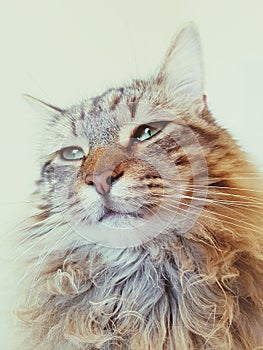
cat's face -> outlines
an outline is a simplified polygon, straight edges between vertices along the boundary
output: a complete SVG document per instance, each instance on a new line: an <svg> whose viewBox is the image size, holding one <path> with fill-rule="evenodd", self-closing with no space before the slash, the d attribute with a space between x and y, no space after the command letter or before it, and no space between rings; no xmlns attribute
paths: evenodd
<svg viewBox="0 0 263 350"><path fill-rule="evenodd" d="M136 81L126 87L110 90L98 97L86 100L80 104L64 111L52 111L53 115L48 127L49 138L43 150L45 162L42 172L42 180L39 187L47 202L47 207L56 212L61 211L61 219L84 238L110 245L127 246L139 244L161 233L168 233L171 229L181 235L194 224L204 203L207 181L207 172L204 148L202 144L202 126L208 123L204 116L206 108L202 89L202 67L198 37L193 27L187 27L178 37L169 51L159 74L148 81ZM194 191L198 189L198 201L194 200ZM196 125L200 125L197 133Z"/></svg>

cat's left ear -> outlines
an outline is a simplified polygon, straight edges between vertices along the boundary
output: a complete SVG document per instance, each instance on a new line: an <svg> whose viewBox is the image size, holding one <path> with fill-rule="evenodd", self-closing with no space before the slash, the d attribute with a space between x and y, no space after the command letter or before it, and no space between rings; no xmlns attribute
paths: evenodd
<svg viewBox="0 0 263 350"><path fill-rule="evenodd" d="M204 109L206 105L204 97L204 88L203 65L201 45L198 31L196 27L193 23L190 23L181 30L172 43L166 55L160 71L157 77L157 82L163 85L164 83L177 97L181 96L188 99L190 103L195 103L200 112Z"/></svg>

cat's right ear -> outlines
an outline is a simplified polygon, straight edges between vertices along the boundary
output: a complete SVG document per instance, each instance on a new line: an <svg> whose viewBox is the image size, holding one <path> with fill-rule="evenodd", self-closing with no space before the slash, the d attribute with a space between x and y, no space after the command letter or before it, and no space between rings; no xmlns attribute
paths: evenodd
<svg viewBox="0 0 263 350"><path fill-rule="evenodd" d="M158 85L166 86L173 95L185 98L187 98L190 104L198 105L198 110L201 111L205 108L204 93L204 89L203 64L201 45L197 28L194 23L190 23L181 30L172 43L165 57L157 78Z"/></svg>
<svg viewBox="0 0 263 350"><path fill-rule="evenodd" d="M66 111L65 110L51 104L45 102L28 94L24 94L22 95L25 99L33 108L34 109L36 109L41 112L48 117L51 117L58 114L62 114Z"/></svg>

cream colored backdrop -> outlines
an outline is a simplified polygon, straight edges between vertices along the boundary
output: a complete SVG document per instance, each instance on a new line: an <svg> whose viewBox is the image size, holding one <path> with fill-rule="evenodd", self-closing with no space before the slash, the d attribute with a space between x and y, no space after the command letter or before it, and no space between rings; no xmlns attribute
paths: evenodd
<svg viewBox="0 0 263 350"><path fill-rule="evenodd" d="M1 212L0 265L1 269L0 326L1 336L0 349L10 350L15 342L14 323L10 311L17 301L16 289L20 259L14 262L12 236L15 232L15 224L25 216L29 194L34 189L33 180L37 174L36 145L40 136L39 127L42 116L28 106L21 96L22 93L28 93L62 107L68 106L86 95L95 95L113 84L117 85L127 81L131 78L145 76L156 70L171 39L181 25L188 21L195 21L199 27L204 51L206 79L206 91L209 106L220 123L229 129L245 148L262 164L263 87L263 0L166 0L162 1L138 0L129 1L121 0L98 1L90 0L17 0L15 1L2 1L0 11L0 52L1 124L0 128L1 190L0 208Z"/></svg>

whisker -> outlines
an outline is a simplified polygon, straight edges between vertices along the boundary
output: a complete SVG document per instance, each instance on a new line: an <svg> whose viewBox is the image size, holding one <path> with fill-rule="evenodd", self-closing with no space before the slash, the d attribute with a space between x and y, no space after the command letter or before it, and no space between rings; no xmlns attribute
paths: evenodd
<svg viewBox="0 0 263 350"><path fill-rule="evenodd" d="M183 219L184 218L187 216L183 213L187 213L188 215L189 211L187 209L181 208L180 207L180 211L176 211L176 214L176 215L180 215ZM204 225L200 222L194 218L193 217L189 217L186 219L192 221L192 224L196 224L202 227L204 227ZM175 213L175 211L172 209L168 208L164 205L162 204L160 207L165 210L172 213ZM174 207L169 204L169 203L165 203L167 204L172 208Z"/></svg>
<svg viewBox="0 0 263 350"><path fill-rule="evenodd" d="M223 218L227 218L238 222L242 222L246 225L250 226L251 227L250 230L254 232L258 233L259 228L252 224L246 222L242 220L235 219L231 217L218 213L213 212L204 208L202 208L201 212L200 210L200 215L205 218L207 218L218 221L227 223L237 227L245 229L244 228L244 226L239 225L231 221L229 221L223 220L215 216L214 216L215 215L219 216ZM191 205L182 203L177 203L179 204L197 209L196 207ZM171 208L175 208L174 207L173 203L166 203L167 206L168 204ZM203 212L204 211L208 213L213 214L212 216L204 215ZM256 228L257 228L257 230L253 229ZM182 209L181 207L180 210Z"/></svg>
<svg viewBox="0 0 263 350"><path fill-rule="evenodd" d="M15 259L15 262L20 259L37 245L38 245L39 242L43 241L46 237L45 235L41 235L39 239L40 240L32 241L34 242ZM51 230L47 232L49 233L53 232L55 229L63 225L59 222L57 225L53 226ZM45 233L47 233L46 231Z"/></svg>
<svg viewBox="0 0 263 350"><path fill-rule="evenodd" d="M232 220L240 222L243 222L254 227L256 227L255 225L245 222L241 220L232 218L232 217L221 214L222 213L215 212L216 215L218 215L226 217L231 219ZM225 210L225 206L221 204L214 201L209 202L215 205L217 205L224 208ZM228 208L228 210L236 214L241 215L242 215L241 213L231 208ZM192 199L196 200L199 198L188 196L183 195L182 197L188 199ZM203 209L206 210L208 209Z"/></svg>
<svg viewBox="0 0 263 350"><path fill-rule="evenodd" d="M194 185L195 189L197 187L210 188L227 189L241 191L245 191L259 193L263 193L263 190L248 188L243 188L245 187L239 188L241 187L223 186L219 186L211 184L201 184L195 183ZM180 183L183 181L189 182L189 178L185 178L179 177L178 179L174 179L170 178L162 177L163 180L166 180L172 183ZM227 178L220 178L220 181L222 180L227 180ZM262 177L257 178L263 180L263 174ZM232 180L234 178L228 178L228 180ZM256 178L255 178L256 181L258 179ZM215 184L218 182L219 182L218 180Z"/></svg>
<svg viewBox="0 0 263 350"><path fill-rule="evenodd" d="M256 201L256 203L262 203L263 205L263 202L259 202L259 201L257 198L249 196L244 196L240 194L236 194L223 192L217 191L219 192L213 191L211 191L210 186L208 189L206 188L203 190L196 188L196 186L194 186L190 185L185 188L188 189L193 190L193 191L201 193L207 193L210 195L228 196L233 197L242 198L247 199L252 201ZM235 188L228 187L224 187L224 189L235 190ZM222 187L218 187L218 189L222 189ZM249 190L244 190L244 189L242 190L247 191Z"/></svg>
<svg viewBox="0 0 263 350"><path fill-rule="evenodd" d="M32 224L23 229L23 230L25 237L21 240L19 242L15 247L16 248L23 245L26 242L32 238L37 238L48 232L50 228L52 228L54 224L54 220L61 219L59 218L55 217L60 215L60 212L55 213L57 214L53 214L46 218L41 221ZM31 235L26 235L27 231L33 231L29 234ZM61 224L65 224L62 221ZM36 230L32 229L36 228Z"/></svg>
<svg viewBox="0 0 263 350"><path fill-rule="evenodd" d="M201 197L199 198L195 196L189 196L183 195L179 196L168 194L162 194L160 195L156 195L156 196L166 198L175 198L179 199L183 198L190 199L207 203L217 204L222 206L222 204L226 204L227 205L236 207L243 208L250 211L251 212L257 213L261 213L262 209L262 206L260 206L261 202L257 202L253 203L249 202L233 201L221 199L216 199ZM254 209L256 208L260 209L258 210ZM152 195L155 196L154 194Z"/></svg>

